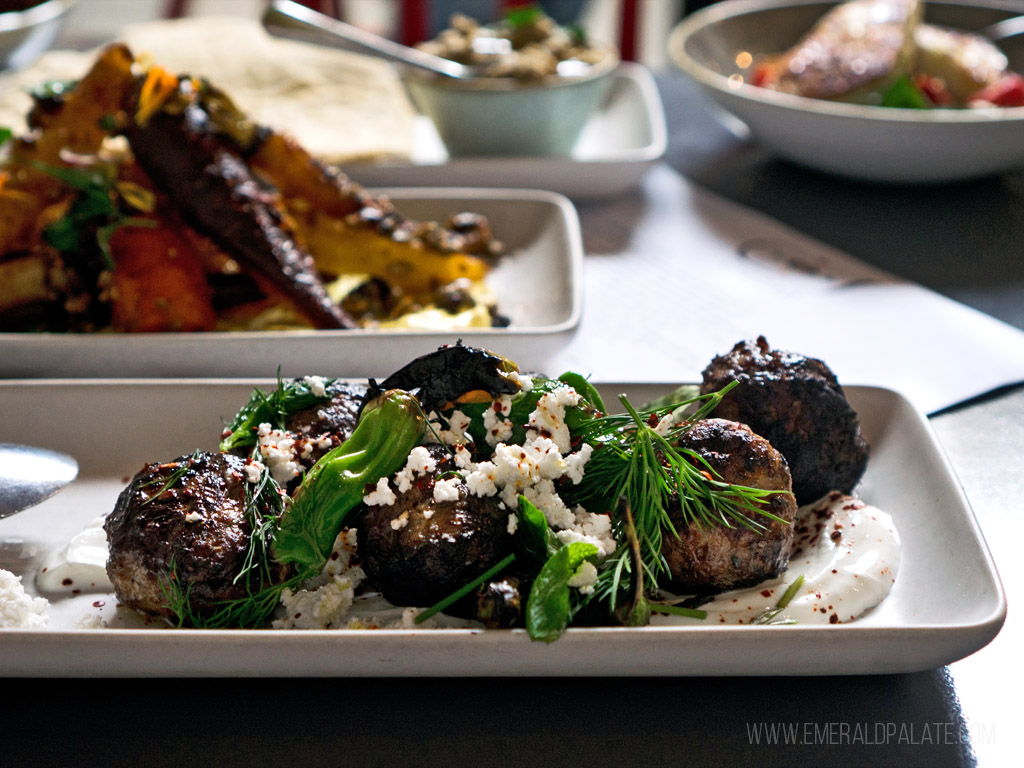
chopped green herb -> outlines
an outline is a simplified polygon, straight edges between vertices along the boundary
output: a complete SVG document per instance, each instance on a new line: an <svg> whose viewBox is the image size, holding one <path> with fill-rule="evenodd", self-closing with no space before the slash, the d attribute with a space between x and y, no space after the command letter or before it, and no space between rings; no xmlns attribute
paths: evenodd
<svg viewBox="0 0 1024 768"><path fill-rule="evenodd" d="M896 80L883 95L881 103L883 107L914 109L925 109L929 107L928 101L924 94L913 82L910 78L904 76Z"/></svg>

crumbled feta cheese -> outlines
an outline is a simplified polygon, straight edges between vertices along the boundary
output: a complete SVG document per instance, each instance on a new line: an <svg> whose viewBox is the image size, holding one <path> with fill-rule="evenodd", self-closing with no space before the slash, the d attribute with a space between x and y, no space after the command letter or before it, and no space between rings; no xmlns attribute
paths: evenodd
<svg viewBox="0 0 1024 768"><path fill-rule="evenodd" d="M578 405L581 399L578 393L572 388L568 386L560 386L542 396L538 401L535 411L531 413L528 425L529 429L539 434L550 437L556 444L560 452L565 454L571 450L569 429L564 420L566 407Z"/></svg>
<svg viewBox="0 0 1024 768"><path fill-rule="evenodd" d="M451 502L458 501L459 497L459 487L462 483L461 479L457 477L438 479L434 485L433 496L434 502Z"/></svg>
<svg viewBox="0 0 1024 768"><path fill-rule="evenodd" d="M27 594L23 586L21 577L7 570L0 569L0 628L14 628L23 627L30 628L47 626L49 618L46 612L50 606L49 601L41 597L34 598Z"/></svg>
<svg viewBox="0 0 1024 768"><path fill-rule="evenodd" d="M185 517L185 521L188 523L194 523L198 522L202 520L202 515L195 511L188 513Z"/></svg>
<svg viewBox="0 0 1024 768"><path fill-rule="evenodd" d="M603 558L612 553L617 547L617 543L611 531L611 519L609 515L591 513L578 505L574 512L574 522L555 532L558 539L564 544L569 544L575 542L583 542L595 545L598 549L599 558Z"/></svg>
<svg viewBox="0 0 1024 768"><path fill-rule="evenodd" d="M476 469L469 472L465 479L468 490L473 494L479 497L485 497L497 495L497 488L495 480L496 467L493 463L484 461L476 465Z"/></svg>
<svg viewBox="0 0 1024 768"><path fill-rule="evenodd" d="M508 518L507 531L510 535L514 535L518 528L518 515L515 513L511 513Z"/></svg>
<svg viewBox="0 0 1024 768"><path fill-rule="evenodd" d="M363 497L363 503L369 506L387 506L395 503L397 497L390 487L387 477L381 477L378 481L373 491Z"/></svg>
<svg viewBox="0 0 1024 768"><path fill-rule="evenodd" d="M455 464L460 469L467 470L472 469L472 454L465 444L457 444L452 447Z"/></svg>
<svg viewBox="0 0 1024 768"><path fill-rule="evenodd" d="M581 593L586 594L592 593L598 577L598 572L596 566L589 561L583 561L576 573L568 580L568 586L579 589Z"/></svg>
<svg viewBox="0 0 1024 768"><path fill-rule="evenodd" d="M277 617L272 623L272 627L278 629L335 629L347 627L347 616L353 603L355 590L365 578L365 574L359 566L352 565L352 557L355 551L356 533L355 529L344 529L335 540L331 555L320 574L304 583L299 590L283 589Z"/></svg>
<svg viewBox="0 0 1024 768"><path fill-rule="evenodd" d="M252 484L256 484L260 482L261 477L265 467L261 462L250 459L246 461L244 469L247 481Z"/></svg>
<svg viewBox="0 0 1024 768"><path fill-rule="evenodd" d="M570 479L573 484L580 484L584 475L584 469L585 465L589 460L593 451L593 446L587 443L583 443L579 450L565 457L565 475Z"/></svg>
<svg viewBox="0 0 1024 768"><path fill-rule="evenodd" d="M79 629L104 629L108 626L100 614L86 614L77 618L75 622L75 627Z"/></svg>
<svg viewBox="0 0 1024 768"><path fill-rule="evenodd" d="M494 446L511 438L514 430L514 426L510 419L505 418L511 410L511 396L506 395L495 401L492 406L485 410L483 416L483 424L486 431L485 439L489 445Z"/></svg>
<svg viewBox="0 0 1024 768"><path fill-rule="evenodd" d="M429 473L436 469L436 463L426 446L415 446L409 454L405 467L395 475L395 484L400 493L406 493L412 486L415 476Z"/></svg>
<svg viewBox="0 0 1024 768"><path fill-rule="evenodd" d="M529 376L514 371L509 373L508 374L508 378L519 384L522 392L529 392L533 389L534 385L533 379Z"/></svg>
<svg viewBox="0 0 1024 768"><path fill-rule="evenodd" d="M311 393L316 396L321 397L326 396L326 384L324 378L319 376L305 376L302 381L309 386Z"/></svg>
<svg viewBox="0 0 1024 768"><path fill-rule="evenodd" d="M282 593L281 600L284 616L272 622L272 627L278 629L325 629L340 627L339 619L345 616L353 601L354 591L352 580L347 577L333 577L329 582L313 590L301 589L296 591L286 588Z"/></svg>
<svg viewBox="0 0 1024 768"><path fill-rule="evenodd" d="M577 485L583 479L586 464L594 451L591 445L583 443L577 451L571 452L569 433L564 421L565 407L579 404L580 397L572 387L561 386L539 398L537 410L530 415L529 428L522 446L497 442L491 460L474 464L468 456L456 459L465 476L464 482L470 494L481 497L497 496L502 508L517 510L519 494L526 496L545 516L548 523L556 533L566 532L566 540L589 541L597 546L601 557L608 556L617 546L610 529L610 518L605 515L591 515L581 508L575 512L567 507L557 492L555 483L565 478ZM493 413L496 420L511 409L511 398L502 398L487 414ZM496 424L485 415L488 424ZM510 528L516 524L510 521Z"/></svg>
<svg viewBox="0 0 1024 768"><path fill-rule="evenodd" d="M391 528L396 531L403 529L408 525L409 519L409 511L404 511L396 518L391 520L390 523Z"/></svg>
<svg viewBox="0 0 1024 768"><path fill-rule="evenodd" d="M460 410L456 409L452 413L449 418L449 430L457 434L464 435L469 429L471 425L471 418Z"/></svg>
<svg viewBox="0 0 1024 768"><path fill-rule="evenodd" d="M658 423L653 429L653 431L660 435L664 436L668 434L675 425L675 419L673 413L670 412L661 418Z"/></svg>
<svg viewBox="0 0 1024 768"><path fill-rule="evenodd" d="M428 428L426 438L427 442L438 443L450 446L461 446L471 441L467 434L472 420L461 411L456 408L448 418L447 427L439 415L432 411L428 416Z"/></svg>
<svg viewBox="0 0 1024 768"><path fill-rule="evenodd" d="M281 430L271 428L270 424L264 423L259 425L257 432L259 454L269 468L274 480L281 485L285 485L300 474L302 467L298 461L295 450L295 439L287 433Z"/></svg>

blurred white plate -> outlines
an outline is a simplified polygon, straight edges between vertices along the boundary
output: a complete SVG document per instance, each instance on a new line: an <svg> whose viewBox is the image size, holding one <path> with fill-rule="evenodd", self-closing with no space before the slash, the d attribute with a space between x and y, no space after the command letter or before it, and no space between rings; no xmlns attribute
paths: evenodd
<svg viewBox="0 0 1024 768"><path fill-rule="evenodd" d="M391 370L426 350L461 339L473 346L504 349L526 367L538 368L573 335L582 311L583 247L576 210L565 197L544 191L454 189L385 190L408 217L443 220L455 212L472 211L486 215L496 237L507 246L507 254L486 279L497 299L498 310L512 320L508 328L482 328L451 332L396 330L218 332L203 333L111 334L0 333L0 377L271 377L279 365L284 376L299 375L314 369L331 376L368 376Z"/></svg>
<svg viewBox="0 0 1024 768"><path fill-rule="evenodd" d="M856 622L831 626L677 626L668 618L651 627L572 629L551 646L530 641L523 630L372 630L366 631L170 630L161 621L144 628L81 629L82 618L118 620L113 595L89 593L51 598L50 625L42 630L0 629L0 657L5 675L84 676L272 676L803 675L890 674L937 668L983 648L999 631L1007 613L1005 595L977 522L925 417L894 391L852 386L845 389L860 418L873 455L858 492L862 498L892 514L903 540L903 556L890 598ZM80 462L80 477L61 493L37 507L0 521L0 567L21 576L27 591L35 596L35 569L50 550L63 545L93 518L110 512L121 489L144 462L170 459L198 448L214 449L223 425L249 397L252 385L271 386L263 382L197 381L0 382L0 442L14 440L70 453ZM623 391L637 404L665 393L669 385L608 384L599 387L607 403ZM122 625L143 626L134 613ZM312 366L303 373L324 373L323 366ZM393 369L375 371L380 378Z"/></svg>
<svg viewBox="0 0 1024 768"><path fill-rule="evenodd" d="M349 164L343 169L362 184L372 186L460 186L546 189L579 199L606 197L626 192L637 185L645 173L665 152L667 141L664 113L655 82L650 72L640 65L625 63L613 74L607 97L587 124L571 156L450 158L429 119L422 116L417 118L414 154L411 163L381 164Z"/></svg>
<svg viewBox="0 0 1024 768"><path fill-rule="evenodd" d="M757 140L787 159L823 171L864 180L905 183L954 181L983 176L1024 166L1024 108L910 110L865 106L806 98L755 87L744 82L752 69L738 66L737 55L744 51L756 56L784 51L793 45L818 19L838 3L819 0L788 0L782 5L776 0L729 0L694 13L673 30L669 43L671 59L688 75L696 81L719 106L746 125ZM1023 12L1019 2L992 0L960 4L927 0L924 5L927 22L972 31ZM1023 50L1024 38L1005 41L1003 46L1012 66L1024 71L1024 56L1013 56Z"/></svg>

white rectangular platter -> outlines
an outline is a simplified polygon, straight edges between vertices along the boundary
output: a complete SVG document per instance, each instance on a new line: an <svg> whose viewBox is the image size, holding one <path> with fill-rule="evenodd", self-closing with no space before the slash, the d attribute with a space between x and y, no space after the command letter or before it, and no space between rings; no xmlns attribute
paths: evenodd
<svg viewBox="0 0 1024 768"><path fill-rule="evenodd" d="M858 495L892 514L903 541L902 563L892 593L881 606L854 623L831 626L654 626L639 628L572 629L551 646L531 641L522 630L364 630L360 631L178 630L154 622L144 629L83 629L83 619L112 616L117 610L112 594L84 594L51 601L50 624L44 629L0 629L0 676L336 676L823 675L909 672L939 667L983 648L999 631L1006 615L1005 595L977 522L926 419L901 396L883 388L851 387L846 389L872 448L872 458ZM35 595L34 575L42 559L96 517L110 512L121 489L144 462L170 459L198 448L214 448L223 425L248 398L253 384L234 381L56 381L0 382L0 442L31 443L72 453L82 465L79 480L44 504L0 521L0 567L21 576L26 590ZM665 385L600 385L607 403L622 391L638 404L666 392Z"/></svg>
<svg viewBox="0 0 1024 768"><path fill-rule="evenodd" d="M350 164L343 169L365 186L430 186L441 185L546 189L577 199L607 198L624 193L636 187L644 175L666 152L667 132L663 108L654 78L647 69L637 64L623 63L613 75L608 93L586 126L571 154L565 156L449 157L430 119L419 115L416 123L413 155L410 162Z"/></svg>
<svg viewBox="0 0 1024 768"><path fill-rule="evenodd" d="M445 220L455 212L470 211L486 215L496 238L504 243L508 252L486 279L497 300L498 310L512 320L508 328L480 328L454 332L400 330L286 331L137 334L66 334L0 333L0 377L35 378L266 377L280 365L283 376L300 375L315 368L325 375L365 377L393 370L424 351L462 339L469 345L502 349L526 368L538 369L573 336L582 314L583 249L578 217L572 204L563 196L543 191L486 189L385 189L405 215L422 220Z"/></svg>

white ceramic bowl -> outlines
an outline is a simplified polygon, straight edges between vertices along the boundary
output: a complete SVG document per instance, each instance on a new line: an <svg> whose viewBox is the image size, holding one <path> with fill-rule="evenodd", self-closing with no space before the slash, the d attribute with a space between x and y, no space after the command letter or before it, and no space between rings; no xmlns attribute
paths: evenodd
<svg viewBox="0 0 1024 768"><path fill-rule="evenodd" d="M49 0L26 10L0 13L0 69L21 69L33 62L52 45L66 14L75 4L76 0Z"/></svg>
<svg viewBox="0 0 1024 768"><path fill-rule="evenodd" d="M610 49L608 55L585 76L574 78L550 77L538 82L523 82L508 78L486 78L462 81L409 70L403 78L413 103L420 111L432 120L450 156L518 156L569 155L588 120L601 102L619 59Z"/></svg>
<svg viewBox="0 0 1024 768"><path fill-rule="evenodd" d="M941 182L968 179L1024 167L1024 108L909 110L856 105L800 97L755 87L746 82L751 70L743 51L753 55L782 52L792 46L819 18L838 3L819 0L788 0L784 6L777 0L730 0L694 13L674 29L669 41L670 58L703 88L716 103L744 123L755 138L784 158L822 171L865 180L902 183ZM1024 12L1019 1L982 0L978 3L925 2L925 19L932 23L971 31ZM1024 35L1002 44L1013 68L1024 72Z"/></svg>

